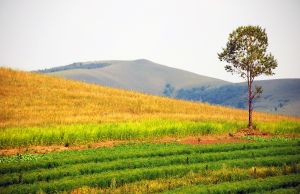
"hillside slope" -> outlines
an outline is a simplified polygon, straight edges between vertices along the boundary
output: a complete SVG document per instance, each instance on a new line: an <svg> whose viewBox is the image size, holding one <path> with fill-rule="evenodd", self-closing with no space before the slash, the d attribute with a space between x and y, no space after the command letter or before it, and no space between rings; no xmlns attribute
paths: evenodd
<svg viewBox="0 0 300 194"><path fill-rule="evenodd" d="M0 103L1 107L0 118L0 127L56 124L85 123L94 123L114 121L122 121L155 118L164 118L168 119L202 121L206 120L225 121L244 121L247 117L247 112L242 110L209 105L202 103L197 103L149 95L133 92L74 81L67 80L50 76L33 73L23 72L0 68ZM291 119L299 120L295 118L259 113L255 113L255 119L258 121L277 121Z"/></svg>
<svg viewBox="0 0 300 194"><path fill-rule="evenodd" d="M300 79L279 79L275 80L269 80L255 81L254 85L262 86L263 90L263 94L255 102L254 106L257 111L261 111L291 115L300 116ZM182 89L177 92L176 97L182 99L199 101L235 107L238 108L247 108L247 85L244 81L243 83L231 84L223 85L219 87L209 88L203 88L205 87L198 88Z"/></svg>
<svg viewBox="0 0 300 194"><path fill-rule="evenodd" d="M182 88L198 87L205 86L205 87L225 84L229 82L200 75L186 71L164 66L145 59L138 59L140 60L128 61L95 61L80 63L75 63L70 65L42 70L37 72L50 74L74 80L79 80L92 83L119 88L127 89L147 93L149 94L162 95L168 94L174 90ZM172 88L168 88L168 86L172 86Z"/></svg>
<svg viewBox="0 0 300 194"><path fill-rule="evenodd" d="M44 73L61 77L73 80L80 80L90 83L142 92L150 94L165 96L188 100L205 102L245 109L247 108L246 97L247 90L245 82L235 84L221 80L204 76L181 70L157 64L148 60L142 59L131 61L95 61L75 63L70 65L52 68L38 71L40 73ZM264 91L262 96L255 105L256 110L265 112L269 112L289 115L300 116L300 79L281 79L277 80L271 80L257 81L256 84L263 86Z"/></svg>

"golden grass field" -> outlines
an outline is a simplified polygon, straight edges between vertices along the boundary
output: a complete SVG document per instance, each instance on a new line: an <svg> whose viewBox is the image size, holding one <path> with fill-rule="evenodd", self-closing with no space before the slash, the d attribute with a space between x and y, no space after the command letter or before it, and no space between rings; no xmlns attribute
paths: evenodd
<svg viewBox="0 0 300 194"><path fill-rule="evenodd" d="M193 136L209 134L219 134L234 133L247 126L247 112L248 111L196 102L191 102L133 92L74 81L28 72L17 71L0 67L0 103L1 107L0 118L0 148L36 145L59 145L84 144L108 140L129 140L133 139L140 140L170 136L174 137ZM265 132L275 134L289 134L294 135L300 133L300 118L254 112L254 126Z"/></svg>
<svg viewBox="0 0 300 194"><path fill-rule="evenodd" d="M247 118L247 111L202 103L190 102L162 97L149 95L128 91L74 81L33 73L12 70L5 68L0 68L0 103L1 107L0 118L0 127L28 126L56 124L95 123L99 123L113 121L132 121L153 118L194 121L245 121ZM288 120L289 121L300 121L300 118L275 115L263 113L254 113L254 121L268 122Z"/></svg>

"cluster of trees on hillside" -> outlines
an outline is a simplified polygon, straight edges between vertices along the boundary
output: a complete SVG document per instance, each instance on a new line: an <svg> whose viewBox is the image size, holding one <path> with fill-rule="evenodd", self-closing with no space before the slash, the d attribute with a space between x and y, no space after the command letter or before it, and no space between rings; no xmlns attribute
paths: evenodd
<svg viewBox="0 0 300 194"><path fill-rule="evenodd" d="M222 86L213 88L203 86L199 88L183 89L178 90L176 93L176 98L180 98L181 99L197 101L206 102L213 104L217 104L235 107L238 108L242 108L242 109L246 108L247 86L242 86L224 85L226 86Z"/></svg>
<svg viewBox="0 0 300 194"><path fill-rule="evenodd" d="M69 65L57 67L47 69L39 70L36 72L45 73L50 73L60 71L76 69L92 69L101 68L109 65L111 64L103 63L74 63Z"/></svg>

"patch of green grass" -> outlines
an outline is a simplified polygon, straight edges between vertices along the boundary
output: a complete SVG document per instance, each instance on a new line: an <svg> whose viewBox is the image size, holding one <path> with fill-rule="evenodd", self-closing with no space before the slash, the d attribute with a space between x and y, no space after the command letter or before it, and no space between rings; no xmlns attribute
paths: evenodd
<svg viewBox="0 0 300 194"><path fill-rule="evenodd" d="M241 181L233 182L227 182L215 185L215 184L204 187L201 185L196 186L192 187L186 187L175 190L170 192L165 192L168 193L204 193L202 194L211 193L244 193L259 192L263 193L265 191L272 190L284 187L291 187L296 186L300 184L300 174L293 174L289 175L279 176L264 178L265 179L258 178L260 179L253 179Z"/></svg>
<svg viewBox="0 0 300 194"><path fill-rule="evenodd" d="M149 119L151 120L138 121L91 124L53 125L55 126L31 127L24 127L7 128L1 129L0 144L0 148L34 145L51 145L56 144L68 146L76 144L81 144L100 141L111 140L143 140L159 138L165 136L180 137L190 135L220 134L223 133L233 133L246 126L246 122L234 122L230 121L226 122L206 121L204 122L190 121L166 120L162 119ZM291 133L300 133L300 123L288 121L288 122L257 123L257 127L267 132L276 134Z"/></svg>
<svg viewBox="0 0 300 194"><path fill-rule="evenodd" d="M245 125L241 122L206 122L184 121L176 121L156 119L155 120L151 120L131 122L121 122L97 124L79 124L55 126L35 127L31 127L21 128L21 127L1 129L0 144L0 148L32 145L48 145L55 144L68 145L79 144L98 141L111 140L144 140L150 138L155 138L165 136L173 136L177 137L181 136L192 135L217 134L230 132L234 132Z"/></svg>
<svg viewBox="0 0 300 194"><path fill-rule="evenodd" d="M274 134L299 134L300 132L300 125L298 122L292 121L280 121L276 122L258 122L255 124L257 128L261 130L262 131Z"/></svg>
<svg viewBox="0 0 300 194"><path fill-rule="evenodd" d="M97 188L83 187L79 189L75 189L75 194L77 190L77 193L118 193L154 193L163 191L172 190L181 187L188 187L201 184L203 187L207 185L214 184L218 184L224 182L231 182L244 180L258 178L262 178L270 176L275 176L284 175L292 173L292 166L286 166L286 169L281 167L255 167L255 174L252 167L247 169L238 168L224 168L217 170L208 170L204 172L199 173L192 171L183 176L179 176L166 178L160 178L153 180L143 180L123 185L119 187L115 188ZM277 189L275 193L296 193L296 188L292 187L292 188Z"/></svg>
<svg viewBox="0 0 300 194"><path fill-rule="evenodd" d="M300 144L300 138L294 138L278 137L271 137L271 138L256 136L246 136L241 138L243 138L243 139L259 142L288 142L294 140L299 141Z"/></svg>
<svg viewBox="0 0 300 194"><path fill-rule="evenodd" d="M264 191L264 194L299 194L300 192L300 185L296 186L298 187L292 187L282 188L276 189L269 191ZM254 192L256 193L252 193L255 194L261 194L261 192Z"/></svg>

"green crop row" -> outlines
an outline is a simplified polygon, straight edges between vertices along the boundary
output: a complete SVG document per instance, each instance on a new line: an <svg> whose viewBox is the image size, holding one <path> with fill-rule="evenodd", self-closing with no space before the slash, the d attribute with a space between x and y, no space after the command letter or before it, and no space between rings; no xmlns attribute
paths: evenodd
<svg viewBox="0 0 300 194"><path fill-rule="evenodd" d="M189 145L171 144L140 144L119 146L112 148L105 148L93 150L73 151L46 154L41 157L37 157L37 159L32 161L25 161L17 159L19 156L15 157L16 164L9 159L9 157L5 157L0 164L0 174L6 173L19 172L37 169L48 169L68 164L75 164L93 162L105 162L123 159L138 158L145 158L150 157L178 155L198 153L204 153L225 152L239 150L245 150L252 149L284 147L289 145L298 147L298 141L291 141L289 142L275 142L257 143L255 142L251 143L229 144L198 146Z"/></svg>
<svg viewBox="0 0 300 194"><path fill-rule="evenodd" d="M286 147L257 149L245 150L238 150L230 152L224 152L212 153L200 154L178 155L173 155L165 157L156 157L142 158L119 160L114 161L110 162L100 163L93 163L95 162L81 164L71 165L66 165L59 167L51 169L37 170L26 172L20 173L4 174L0 179L0 186L22 183L32 183L38 181L47 181L60 178L67 176L76 176L85 174L89 174L106 172L111 171L128 169L143 168L147 167L149 168L154 167L171 165L180 164L189 164L218 161L221 160L228 160L246 158L251 158L269 156L289 155L296 154L300 153L300 149L288 146ZM22 179L19 177L22 176Z"/></svg>
<svg viewBox="0 0 300 194"><path fill-rule="evenodd" d="M253 141L258 142L289 142L295 140L296 140L300 141L300 138L294 138L278 137L266 138L258 136L244 136L246 137L241 137L244 139Z"/></svg>
<svg viewBox="0 0 300 194"><path fill-rule="evenodd" d="M265 191L262 193L267 194L299 194L300 192L300 183L298 186L294 187L293 186L291 187L281 188L268 191ZM253 194L260 194L263 192L252 192L254 193L250 193Z"/></svg>
<svg viewBox="0 0 300 194"><path fill-rule="evenodd" d="M213 184L218 184L224 182L231 181L231 182L244 180L258 178L263 178L273 176L285 175L299 172L300 164L296 165L285 165L277 167L262 167L240 168L231 168L225 167L221 169L217 170L208 170L204 172L197 173L192 171L183 176L179 176L164 178L160 178L152 180L144 180L138 181L131 183L125 184L118 187L96 188L89 187L85 186L81 188L71 191L74 193L112 193L116 194L121 193L154 193L161 192L167 190L172 190L177 188L202 184L206 185ZM294 190L297 188L290 188L290 190Z"/></svg>
<svg viewBox="0 0 300 194"><path fill-rule="evenodd" d="M104 187L110 186L113 183L118 186L135 181L148 180L173 176L182 176L191 171L203 171L218 169L225 166L232 167L271 166L283 166L287 164L297 164L300 160L299 142L294 140L289 141L263 142L198 146L173 144L134 144L122 145L111 148L77 151L69 151L58 153L50 153L42 156L33 161L28 160L16 159L16 162L11 162L14 160L4 159L0 165L0 169L3 175L0 179L0 184L5 187L0 187L0 193L19 192L20 188L23 191L37 192L36 188L41 188L46 191L52 192L58 184L58 190L69 190L86 185L79 181L74 183L74 179L87 180L87 185ZM66 188L60 187L61 184L66 186Z"/></svg>
<svg viewBox="0 0 300 194"><path fill-rule="evenodd" d="M185 194L192 193L197 193L201 194L201 193L205 194L210 193L243 193L258 192L262 192L275 189L289 187L294 187L300 184L300 174L292 174L290 175L279 176L273 177L268 177L264 179L258 178L260 179L255 179L239 181L235 182L227 182L203 187L203 185L199 185L197 186L180 188L178 189L166 192L167 193L187 193Z"/></svg>
<svg viewBox="0 0 300 194"><path fill-rule="evenodd" d="M56 191L70 190L76 188L84 186L99 187L108 187L112 184L115 184L117 186L133 182L140 180L150 180L160 178L164 178L172 176L182 176L186 174L191 171L199 172L209 170L214 170L226 167L230 167L247 168L254 166L282 166L285 164L295 164L300 162L300 157L297 155L286 155L285 157L279 156L275 156L256 158L238 159L206 163L202 163L186 165L174 165L150 168L129 169L109 172L98 174L81 175L72 177L67 177L60 179L47 182L47 181L36 182L32 184L18 184L0 188L0 193L34 193L41 189L46 192L49 193Z"/></svg>

